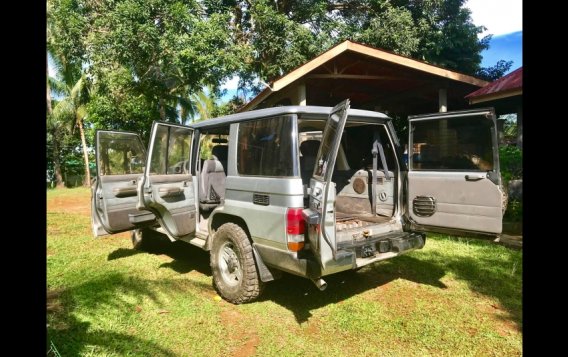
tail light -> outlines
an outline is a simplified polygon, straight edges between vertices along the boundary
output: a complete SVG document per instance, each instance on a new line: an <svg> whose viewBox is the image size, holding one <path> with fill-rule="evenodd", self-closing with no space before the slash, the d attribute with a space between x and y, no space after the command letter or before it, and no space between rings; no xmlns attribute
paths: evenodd
<svg viewBox="0 0 568 357"><path fill-rule="evenodd" d="M286 222L287 242L288 249L291 251L297 251L301 250L304 246L304 242L305 222L302 216L302 212L303 208L288 208L286 216L287 220Z"/></svg>

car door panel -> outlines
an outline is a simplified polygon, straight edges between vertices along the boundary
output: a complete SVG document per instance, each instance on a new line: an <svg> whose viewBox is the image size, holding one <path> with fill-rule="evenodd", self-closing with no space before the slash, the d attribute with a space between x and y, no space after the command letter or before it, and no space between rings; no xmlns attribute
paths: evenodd
<svg viewBox="0 0 568 357"><path fill-rule="evenodd" d="M139 208L147 209L155 214L160 224L172 238L177 239L187 237L195 234L197 210L193 176L189 171L189 163L191 152L193 129L184 126L155 122L152 128L150 147L143 182L139 189L142 190Z"/></svg>
<svg viewBox="0 0 568 357"><path fill-rule="evenodd" d="M101 130L96 133L97 176L92 189L92 228L95 236L100 236L122 232L134 229L136 225L130 222L130 215L138 214L137 203L137 182L142 178L145 159L145 151L139 137L133 133Z"/></svg>
<svg viewBox="0 0 568 357"><path fill-rule="evenodd" d="M471 232L497 234L502 230L502 192L500 186L499 161L497 147L495 116L491 109L477 110L443 113L410 117L410 161L408 177L408 197L409 216L414 223L423 227L451 229L457 232Z"/></svg>
<svg viewBox="0 0 568 357"><path fill-rule="evenodd" d="M345 100L334 107L331 112L326 125L322 134L322 138L316 159L313 175L310 180L309 201L309 209L304 212L306 217L312 216L317 218L307 218L308 222L312 221L317 224L308 224L308 236L310 240L310 246L320 261L321 266L329 271L332 266L340 264L341 257L338 257L335 230L335 208L336 190L335 185L331 180L340 145L342 135L348 115L349 105L349 100Z"/></svg>

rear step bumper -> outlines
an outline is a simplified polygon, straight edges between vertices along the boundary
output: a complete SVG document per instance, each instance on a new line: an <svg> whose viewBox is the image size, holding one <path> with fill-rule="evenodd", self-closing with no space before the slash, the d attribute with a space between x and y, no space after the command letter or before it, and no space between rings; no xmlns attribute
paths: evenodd
<svg viewBox="0 0 568 357"><path fill-rule="evenodd" d="M357 258L372 258L384 253L391 253L399 254L416 249L420 249L424 246L426 238L424 233L416 232L398 232L374 237L370 237L362 241L350 243L352 242L339 243L338 250L350 251L355 252Z"/></svg>

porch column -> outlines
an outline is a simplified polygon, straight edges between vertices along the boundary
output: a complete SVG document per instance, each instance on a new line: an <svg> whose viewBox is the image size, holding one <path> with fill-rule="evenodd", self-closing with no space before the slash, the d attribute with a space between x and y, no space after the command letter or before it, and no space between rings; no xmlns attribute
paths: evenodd
<svg viewBox="0 0 568 357"><path fill-rule="evenodd" d="M447 89L445 88L440 88L439 91L439 112L447 112Z"/></svg>
<svg viewBox="0 0 568 357"><path fill-rule="evenodd" d="M298 94L297 92L298 98L298 105L302 106L306 106L306 87L305 83L302 83L298 85L298 90L297 88Z"/></svg>
<svg viewBox="0 0 568 357"><path fill-rule="evenodd" d="M439 148L440 148L439 152L440 158L448 156L448 137L447 120L443 119L439 121ZM439 88L439 112L447 112L447 88Z"/></svg>
<svg viewBox="0 0 568 357"><path fill-rule="evenodd" d="M517 109L517 147L522 150L522 119L523 115L522 110L522 106L519 106Z"/></svg>

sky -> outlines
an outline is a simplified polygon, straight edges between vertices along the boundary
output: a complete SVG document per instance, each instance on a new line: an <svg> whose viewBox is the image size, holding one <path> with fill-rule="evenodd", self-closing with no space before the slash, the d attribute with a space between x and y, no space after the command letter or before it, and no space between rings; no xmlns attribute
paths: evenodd
<svg viewBox="0 0 568 357"><path fill-rule="evenodd" d="M472 12L471 16L474 23L478 26L484 25L487 29L484 33L480 34L480 38L490 33L496 36L522 31L522 0L468 0L465 4Z"/></svg>
<svg viewBox="0 0 568 357"><path fill-rule="evenodd" d="M522 58L522 0L468 0L465 5L471 10L471 14L474 24L480 26L484 26L488 29L478 36L481 38L489 34L493 35L491 40L489 49L482 52L483 59L481 65L483 67L494 66L499 59L508 60L512 60L513 64L509 72L515 70L523 65Z"/></svg>

